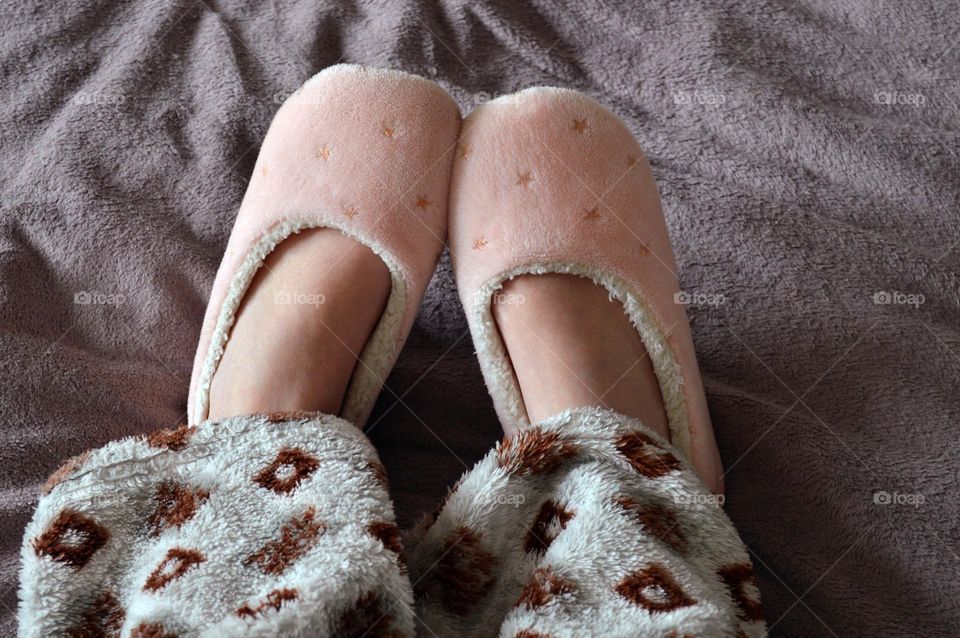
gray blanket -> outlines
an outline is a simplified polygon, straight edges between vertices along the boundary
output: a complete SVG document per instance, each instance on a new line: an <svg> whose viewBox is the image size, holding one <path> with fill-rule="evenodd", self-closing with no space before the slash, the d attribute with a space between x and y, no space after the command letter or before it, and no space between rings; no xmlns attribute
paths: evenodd
<svg viewBox="0 0 960 638"><path fill-rule="evenodd" d="M281 100L315 72L340 60L398 68L436 79L468 110L487 99L534 84L562 85L588 92L626 119L648 154L663 196L728 481L727 509L751 549L773 635L960 636L960 504L957 500L960 402L960 157L958 147L960 10L946 2L665 0L640 6L609 2L525 5L507 0L372 2L145 0L35 3L5 0L0 41L0 198L0 402L3 634L13 632L19 544L41 483L63 458L118 437L183 421L190 368L208 292L261 140ZM404 521L411 522L495 441L498 428L477 367L446 259L433 282L412 337L370 423Z"/></svg>

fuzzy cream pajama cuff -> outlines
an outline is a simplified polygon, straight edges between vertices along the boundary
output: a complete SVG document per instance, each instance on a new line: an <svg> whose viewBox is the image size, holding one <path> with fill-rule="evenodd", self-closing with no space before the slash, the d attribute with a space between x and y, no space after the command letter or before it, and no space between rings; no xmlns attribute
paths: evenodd
<svg viewBox="0 0 960 638"><path fill-rule="evenodd" d="M404 552L376 452L360 431L338 417L314 414L237 417L115 442L69 462L52 480L26 532L22 551L20 636L368 636L500 636L506 638L582 636L763 636L765 629L749 556L716 499L674 449L636 421L605 409L568 411L503 441L460 480L436 513L406 535Z"/></svg>
<svg viewBox="0 0 960 638"><path fill-rule="evenodd" d="M750 558L717 498L673 448L638 421L601 408L582 408L561 413L506 439L466 474L448 496L435 519L428 519L406 539L420 622L438 636L498 636L502 638L670 636L763 636L765 629Z"/></svg>
<svg viewBox="0 0 960 638"><path fill-rule="evenodd" d="M27 530L22 551L20 635L29 636L297 636L360 635L375 625L369 636L412 635L410 582L401 571L399 537L378 456L364 435L345 420L325 415L235 417L115 442L69 463L41 502Z"/></svg>

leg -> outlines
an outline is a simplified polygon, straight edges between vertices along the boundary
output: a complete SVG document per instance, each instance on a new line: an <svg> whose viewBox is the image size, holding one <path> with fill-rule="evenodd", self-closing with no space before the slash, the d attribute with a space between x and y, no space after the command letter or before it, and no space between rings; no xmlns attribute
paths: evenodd
<svg viewBox="0 0 960 638"><path fill-rule="evenodd" d="M463 477L436 516L408 545L410 573L415 586L419 619L439 635L488 636L497 628L502 638L533 638L539 636L763 636L766 632L749 554L722 509L722 497L711 494L691 469L677 458L675 449L637 421L607 409L593 407L574 410L549 418L508 438Z"/></svg>
<svg viewBox="0 0 960 638"><path fill-rule="evenodd" d="M414 636L413 598L382 464L360 429L407 335L446 235L446 196L460 117L456 102L435 83L399 72L336 64L311 79L281 107L263 144L209 300L190 390L189 426L117 441L75 458L54 475L24 535L19 632L24 636L73 635L127 635Z"/></svg>
<svg viewBox="0 0 960 638"><path fill-rule="evenodd" d="M20 634L29 638L56 635L186 636L190 635L311 637L357 635L413 636L412 591L401 561L401 546L382 466L372 445L354 425L331 415L305 414L239 416L111 443L68 464L39 506L25 533L21 579Z"/></svg>

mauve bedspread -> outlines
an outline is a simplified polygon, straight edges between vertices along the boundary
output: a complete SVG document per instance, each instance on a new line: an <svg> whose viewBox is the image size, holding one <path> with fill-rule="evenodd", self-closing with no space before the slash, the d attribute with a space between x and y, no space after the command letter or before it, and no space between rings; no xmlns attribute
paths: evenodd
<svg viewBox="0 0 960 638"><path fill-rule="evenodd" d="M585 90L626 119L650 157L662 193L727 475L728 510L754 556L771 633L786 636L960 636L960 444L956 430L960 411L960 174L958 85L960 9L939 1L813 0L523 3L491 0L374 2L135 0L39 3L6 0L0 10L0 198L0 465L2 634L14 632L19 544L40 484L62 459L112 439L184 420L190 367L209 288L266 127L283 98L314 72L339 60L394 67L436 78L468 110L482 101L535 83ZM446 259L433 282L413 335L371 421L404 522L413 520L495 441L498 427L482 384Z"/></svg>

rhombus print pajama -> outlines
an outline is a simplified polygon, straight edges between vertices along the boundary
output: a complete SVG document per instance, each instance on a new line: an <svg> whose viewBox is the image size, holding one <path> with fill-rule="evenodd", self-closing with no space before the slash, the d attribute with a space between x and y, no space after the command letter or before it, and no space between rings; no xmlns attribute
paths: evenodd
<svg viewBox="0 0 960 638"><path fill-rule="evenodd" d="M72 460L53 476L26 531L22 553L20 626L21 636L117 636L147 638L199 636L500 636L506 638L597 636L762 636L765 632L751 561L731 524L703 484L672 447L636 421L597 407L565 412L507 438L461 478L436 511L403 537L397 527L383 467L363 432L338 417L308 413L238 417L121 440Z"/></svg>

